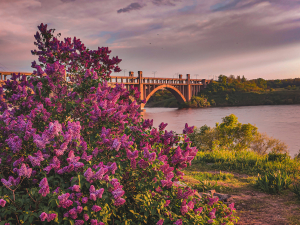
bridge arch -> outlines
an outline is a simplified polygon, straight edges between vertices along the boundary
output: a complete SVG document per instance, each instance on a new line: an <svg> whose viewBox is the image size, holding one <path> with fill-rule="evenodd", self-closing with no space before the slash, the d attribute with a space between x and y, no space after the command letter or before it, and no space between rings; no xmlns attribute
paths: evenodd
<svg viewBox="0 0 300 225"><path fill-rule="evenodd" d="M146 97L146 101L145 105L147 103L151 96L155 94L156 91L157 93L157 91L162 89L166 89L172 93L174 95L178 102L182 103L186 102L186 98L184 96L178 89L171 85L166 84L162 84L164 85L161 85L157 87L149 93Z"/></svg>

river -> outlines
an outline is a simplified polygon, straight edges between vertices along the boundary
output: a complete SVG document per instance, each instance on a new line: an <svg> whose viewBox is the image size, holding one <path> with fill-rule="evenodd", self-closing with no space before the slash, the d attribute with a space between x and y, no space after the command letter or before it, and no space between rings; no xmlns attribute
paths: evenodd
<svg viewBox="0 0 300 225"><path fill-rule="evenodd" d="M300 147L300 105L267 105L263 106L252 106L230 107L207 108L187 109L167 108L145 108L146 112L142 112L144 119L153 119L154 125L156 128L161 122L168 123L166 130L172 130L181 133L186 122L190 126L200 127L206 124L211 127L214 127L216 122L222 122L222 118L231 114L235 114L238 118L239 122L252 124L258 127L258 131L285 142L289 146L290 155L293 157L299 151Z"/></svg>

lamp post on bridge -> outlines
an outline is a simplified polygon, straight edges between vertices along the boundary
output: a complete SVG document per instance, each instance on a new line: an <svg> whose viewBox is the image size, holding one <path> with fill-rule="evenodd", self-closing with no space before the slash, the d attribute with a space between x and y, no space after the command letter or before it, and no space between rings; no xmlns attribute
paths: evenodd
<svg viewBox="0 0 300 225"><path fill-rule="evenodd" d="M198 74L195 74L197 80L197 78Z"/></svg>
<svg viewBox="0 0 300 225"><path fill-rule="evenodd" d="M125 74L127 70L128 69L124 69L124 77L125 75Z"/></svg>
<svg viewBox="0 0 300 225"><path fill-rule="evenodd" d="M154 77L155 79L155 73L158 71L153 71Z"/></svg>

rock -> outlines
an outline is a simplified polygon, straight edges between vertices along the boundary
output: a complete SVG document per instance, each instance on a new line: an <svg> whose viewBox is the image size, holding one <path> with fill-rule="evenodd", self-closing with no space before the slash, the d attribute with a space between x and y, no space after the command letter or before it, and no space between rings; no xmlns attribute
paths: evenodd
<svg viewBox="0 0 300 225"><path fill-rule="evenodd" d="M209 190L208 193L210 193L213 197L216 192L215 190Z"/></svg>
<svg viewBox="0 0 300 225"><path fill-rule="evenodd" d="M227 194L215 193L215 196L219 197L219 200L224 202L228 202L227 201L231 196Z"/></svg>

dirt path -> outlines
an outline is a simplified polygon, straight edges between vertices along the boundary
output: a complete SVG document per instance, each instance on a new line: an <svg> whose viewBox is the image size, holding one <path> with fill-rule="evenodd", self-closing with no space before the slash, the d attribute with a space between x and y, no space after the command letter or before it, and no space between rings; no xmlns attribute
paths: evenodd
<svg viewBox="0 0 300 225"><path fill-rule="evenodd" d="M286 195L271 195L255 191L249 191L237 195L233 195L233 201L237 210L237 215L240 219L238 224L243 225L249 224L274 225L300 224L300 211L299 207L300 205L295 198L294 194L290 193Z"/></svg>
<svg viewBox="0 0 300 225"><path fill-rule="evenodd" d="M219 185L230 187L231 189L228 193L224 192L224 193L232 195L230 201L234 202L238 217L240 218L237 224L242 225L250 225L254 224L265 225L300 225L300 201L297 199L295 194L288 190L279 195L272 195L261 192L255 188L249 182L249 178L250 176L242 174L235 173L229 172L234 175L234 179L223 181L218 182ZM186 176L183 181L190 184L201 183L195 179L191 176ZM208 172L213 174L218 172L206 170L205 172Z"/></svg>

